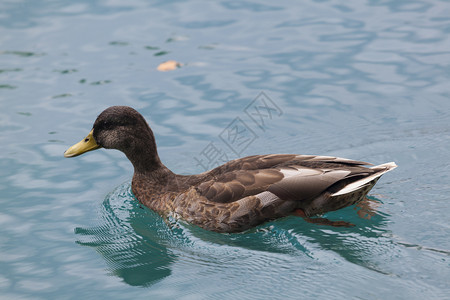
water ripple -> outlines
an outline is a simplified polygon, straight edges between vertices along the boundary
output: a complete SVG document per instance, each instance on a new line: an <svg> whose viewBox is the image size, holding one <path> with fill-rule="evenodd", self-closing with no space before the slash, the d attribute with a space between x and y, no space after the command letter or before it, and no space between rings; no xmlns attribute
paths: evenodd
<svg viewBox="0 0 450 300"><path fill-rule="evenodd" d="M450 125L449 79L450 45L450 7L446 1L304 1L299 5L280 0L276 3L248 1L130 1L80 1L74 4L62 1L0 1L0 105L0 139L3 145L0 154L0 294L5 298L137 298L165 299L172 298L289 298L440 299L448 297L449 259L448 217ZM86 135L98 113L109 105L131 105L142 112L155 132L162 160L176 172L185 174L202 171L193 160L210 142L220 142L219 135L236 116L251 124L243 109L263 90L284 112L280 118L271 120L265 131L253 126L258 138L241 155L269 153L329 154L381 163L395 160L400 167L382 179L373 191L374 199L383 203L371 220L362 220L352 208L325 215L331 219L350 221L358 226L348 229L317 226L292 217L269 223L242 234L215 234L177 220L165 219L134 202L127 182L104 198L111 188L132 177L132 166L120 152L101 150L73 160L63 160L62 153L70 145ZM161 74L156 67L168 59L183 63L183 68Z"/></svg>

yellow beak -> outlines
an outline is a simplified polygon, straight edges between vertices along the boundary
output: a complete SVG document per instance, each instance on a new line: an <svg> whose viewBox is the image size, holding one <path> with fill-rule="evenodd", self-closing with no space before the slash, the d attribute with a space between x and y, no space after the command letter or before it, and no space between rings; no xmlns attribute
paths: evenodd
<svg viewBox="0 0 450 300"><path fill-rule="evenodd" d="M82 154L86 152L94 150L100 148L100 146L98 145L93 137L93 131L92 129L85 139L72 146L64 152L64 157L74 157Z"/></svg>

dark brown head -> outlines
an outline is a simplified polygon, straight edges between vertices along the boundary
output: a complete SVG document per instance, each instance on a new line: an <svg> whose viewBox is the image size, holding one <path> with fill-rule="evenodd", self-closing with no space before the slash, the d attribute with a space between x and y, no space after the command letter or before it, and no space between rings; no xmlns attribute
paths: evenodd
<svg viewBox="0 0 450 300"><path fill-rule="evenodd" d="M73 157L98 148L116 149L124 152L136 168L142 168L151 169L161 164L157 152L155 140L153 133L142 115L131 107L123 106L113 106L104 110L97 118L90 133L85 139L71 147L64 154L65 157Z"/></svg>

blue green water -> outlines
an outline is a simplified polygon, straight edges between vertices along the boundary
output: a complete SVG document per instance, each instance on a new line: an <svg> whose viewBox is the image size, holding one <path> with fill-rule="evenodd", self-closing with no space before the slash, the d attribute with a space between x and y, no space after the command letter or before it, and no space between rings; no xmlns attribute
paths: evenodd
<svg viewBox="0 0 450 300"><path fill-rule="evenodd" d="M448 299L450 292L450 157L450 3L446 1L210 1L0 1L0 299L367 299ZM357 224L351 228L336 228L310 224L299 218L291 217L268 223L246 233L228 235L208 232L182 222L164 219L137 204L129 190L133 168L122 153L103 149L72 159L63 159L64 149L83 138L90 130L94 119L104 108L116 104L133 106L146 117L155 133L162 161L176 173L191 174L204 171L206 154L213 148L230 159L253 154L284 153L333 155L377 163L395 161L400 167L384 176L369 195L377 210L370 220L360 218L354 206L324 216ZM261 127L246 111L262 91L277 108ZM225 131L236 120L248 126L250 137L233 149L227 142ZM183 65L169 73L156 71L158 64L174 59Z"/></svg>

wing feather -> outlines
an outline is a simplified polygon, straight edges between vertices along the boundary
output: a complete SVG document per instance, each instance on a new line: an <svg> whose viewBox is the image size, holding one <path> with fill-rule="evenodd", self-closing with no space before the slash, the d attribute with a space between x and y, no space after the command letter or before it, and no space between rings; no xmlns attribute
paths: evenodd
<svg viewBox="0 0 450 300"><path fill-rule="evenodd" d="M253 196L268 191L272 193L281 199L293 201L306 201L319 195L329 188L346 179L366 176L376 172L361 166L369 163L328 156L277 154L271 155L261 155L248 157L231 161L204 174L211 179L204 181L196 187L198 194L213 202L220 203L231 203L248 196Z"/></svg>

